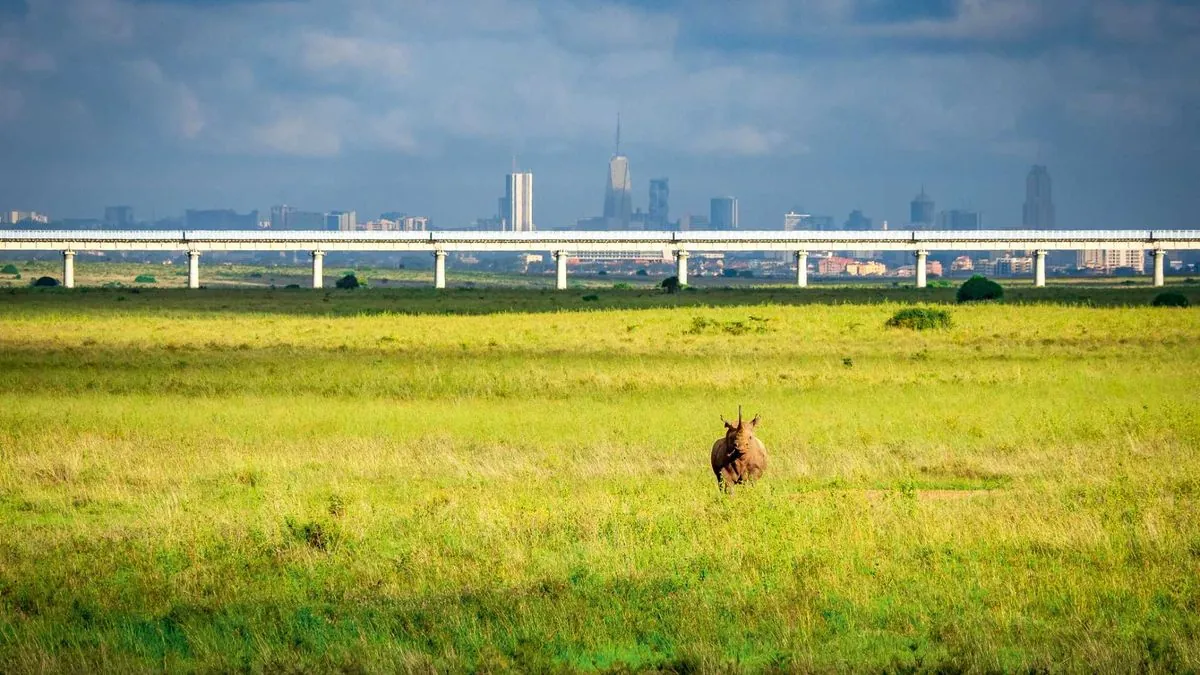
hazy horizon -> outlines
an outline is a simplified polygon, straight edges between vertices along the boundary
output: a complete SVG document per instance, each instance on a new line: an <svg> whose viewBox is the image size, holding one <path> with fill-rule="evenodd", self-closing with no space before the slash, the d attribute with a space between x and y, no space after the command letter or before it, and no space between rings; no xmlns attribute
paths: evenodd
<svg viewBox="0 0 1200 675"><path fill-rule="evenodd" d="M547 230L600 214L617 113L622 116L622 149L630 160L635 207L646 208L649 178L671 178L671 216L707 213L710 196L738 197L743 229L779 228L783 213L794 206L841 221L856 207L876 222L906 223L909 201L923 186L941 209L965 208L983 211L985 227L1019 227L1027 170L1035 163L1049 166L1060 227L1189 227L1200 202L1193 186L1200 175L1200 84L1191 65L1200 62L1200 7L1176 0L1066 0L1051 4L1026 0L834 0L719 3L647 2L417 1L398 7L379 1L0 0L0 150L8 160L0 174L0 209L39 210L57 217L99 217L105 205L131 204L139 218L180 214L186 208L266 209L277 202L313 210L356 209L362 219L393 209L429 216L442 228L493 215L513 160L534 174L534 222Z"/></svg>

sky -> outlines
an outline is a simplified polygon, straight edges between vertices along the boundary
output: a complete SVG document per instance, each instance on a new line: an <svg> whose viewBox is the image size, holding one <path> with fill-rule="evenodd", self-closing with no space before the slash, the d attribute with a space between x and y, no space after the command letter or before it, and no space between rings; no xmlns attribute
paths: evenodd
<svg viewBox="0 0 1200 675"><path fill-rule="evenodd" d="M743 229L780 228L783 213L795 207L843 221L852 208L893 224L907 222L908 203L923 186L941 208L982 210L986 227L1019 227L1026 172L1036 162L1050 167L1059 224L1065 227L1199 227L1200 195L1200 3L1180 0L593 0L0 0L0 209L38 210L59 217L99 217L105 205L132 204L139 218L179 215L185 208L267 209L276 202L316 211L356 209L361 220L392 210L431 216L435 226L461 226L493 213L512 164L534 173L534 220L542 228L566 226L602 210L606 172L620 112L623 152L630 158L635 207L646 208L649 178L665 176L671 180L671 216L707 213L710 196L738 196Z"/></svg>

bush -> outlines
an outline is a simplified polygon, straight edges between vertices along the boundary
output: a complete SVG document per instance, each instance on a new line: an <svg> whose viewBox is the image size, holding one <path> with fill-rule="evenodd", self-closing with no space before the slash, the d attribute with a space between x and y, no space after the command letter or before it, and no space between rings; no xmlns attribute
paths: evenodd
<svg viewBox="0 0 1200 675"><path fill-rule="evenodd" d="M742 270L738 272L738 276L742 278L753 278L754 274L753 270Z"/></svg>
<svg viewBox="0 0 1200 675"><path fill-rule="evenodd" d="M1003 298L1003 288L997 283L981 275L974 275L961 286L957 293L957 301L961 303L988 300L999 300Z"/></svg>
<svg viewBox="0 0 1200 675"><path fill-rule="evenodd" d="M648 276L648 271L645 269L639 269L635 272L637 276Z"/></svg>
<svg viewBox="0 0 1200 675"><path fill-rule="evenodd" d="M31 286L38 287L55 287L60 285L59 281L53 277L43 276L33 281Z"/></svg>
<svg viewBox="0 0 1200 675"><path fill-rule="evenodd" d="M681 285L677 276L672 276L663 280L660 285L667 293L673 294L679 291L681 287Z"/></svg>
<svg viewBox="0 0 1200 675"><path fill-rule="evenodd" d="M905 328L916 330L947 328L951 326L950 314L943 310L927 308L907 308L895 313L886 323L886 327Z"/></svg>
<svg viewBox="0 0 1200 675"><path fill-rule="evenodd" d="M633 288L629 283L619 282L612 285L613 290L627 290Z"/></svg>
<svg viewBox="0 0 1200 675"><path fill-rule="evenodd" d="M6 264L1 270L0 268L0 273L14 275L19 273L19 269L15 265L11 264Z"/></svg>
<svg viewBox="0 0 1200 675"><path fill-rule="evenodd" d="M1152 306L1159 307L1180 307L1184 308L1189 307L1190 303L1186 296L1176 292L1164 292L1157 295L1152 302Z"/></svg>
<svg viewBox="0 0 1200 675"><path fill-rule="evenodd" d="M141 274L135 277L134 281L137 283L156 283L156 279L153 275Z"/></svg>
<svg viewBox="0 0 1200 675"><path fill-rule="evenodd" d="M735 269L723 269L722 272L722 277L733 278L738 276L738 271Z"/></svg>
<svg viewBox="0 0 1200 675"><path fill-rule="evenodd" d="M599 300L599 296L595 294L590 294L582 296L582 301L587 302L594 302Z"/></svg>
<svg viewBox="0 0 1200 675"><path fill-rule="evenodd" d="M353 273L348 273L336 282L336 287L340 289L354 289L358 288L362 285Z"/></svg>

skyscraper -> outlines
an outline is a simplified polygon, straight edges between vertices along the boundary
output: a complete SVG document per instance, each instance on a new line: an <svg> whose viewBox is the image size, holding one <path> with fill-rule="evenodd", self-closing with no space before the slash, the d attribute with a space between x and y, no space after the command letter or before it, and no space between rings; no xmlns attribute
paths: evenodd
<svg viewBox="0 0 1200 675"><path fill-rule="evenodd" d="M939 214L937 224L940 229L955 230L980 230L982 225L982 217L980 213L975 211L955 209L954 210L944 211Z"/></svg>
<svg viewBox="0 0 1200 675"><path fill-rule="evenodd" d="M324 229L334 231L353 231L358 229L357 217L355 211L333 211L325 214L325 224Z"/></svg>
<svg viewBox="0 0 1200 675"><path fill-rule="evenodd" d="M737 198L727 196L723 197L712 198L710 202L710 226L715 230L738 230L738 207Z"/></svg>
<svg viewBox="0 0 1200 675"><path fill-rule="evenodd" d="M871 230L873 222L871 218L866 217L861 210L855 209L849 215L844 224L844 229L853 231L864 230Z"/></svg>
<svg viewBox="0 0 1200 675"><path fill-rule="evenodd" d="M603 215L610 229L628 229L632 210L631 182L628 158L620 153L620 119L618 115L615 152L610 161L607 182Z"/></svg>
<svg viewBox="0 0 1200 675"><path fill-rule="evenodd" d="M803 213L803 209L794 209L784 215L784 220L783 231L791 231L807 229L811 218L809 214Z"/></svg>
<svg viewBox="0 0 1200 675"><path fill-rule="evenodd" d="M1023 209L1023 227L1031 229L1049 229L1055 227L1055 213L1051 193L1051 179L1046 167L1041 165L1034 165L1027 175L1026 188L1026 197Z"/></svg>
<svg viewBox="0 0 1200 675"><path fill-rule="evenodd" d="M104 217L104 222L106 226L121 228L133 227L134 223L133 207L129 206L110 206L105 208Z"/></svg>
<svg viewBox="0 0 1200 675"><path fill-rule="evenodd" d="M910 222L915 225L923 225L930 226L934 224L935 216L935 204L932 198L925 193L923 185L920 194L911 201L910 206Z"/></svg>
<svg viewBox="0 0 1200 675"><path fill-rule="evenodd" d="M500 214L504 222L505 229L515 232L529 232L534 231L532 197L532 189L533 177L531 172L515 172L507 175L505 196L502 201L505 210Z"/></svg>
<svg viewBox="0 0 1200 675"><path fill-rule="evenodd" d="M667 178L660 178L649 181L649 222L654 229L667 229L669 222L669 182Z"/></svg>

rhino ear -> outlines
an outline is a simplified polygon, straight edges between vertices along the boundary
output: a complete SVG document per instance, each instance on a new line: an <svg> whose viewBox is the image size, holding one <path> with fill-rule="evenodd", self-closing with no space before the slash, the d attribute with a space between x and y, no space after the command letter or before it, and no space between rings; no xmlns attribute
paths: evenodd
<svg viewBox="0 0 1200 675"><path fill-rule="evenodd" d="M756 429L760 422L761 418L759 414L756 414L754 418L751 421L749 425L752 430Z"/></svg>
<svg viewBox="0 0 1200 675"><path fill-rule="evenodd" d="M733 430L734 426L727 420L722 416L721 415L720 418L724 425L727 430Z"/></svg>

